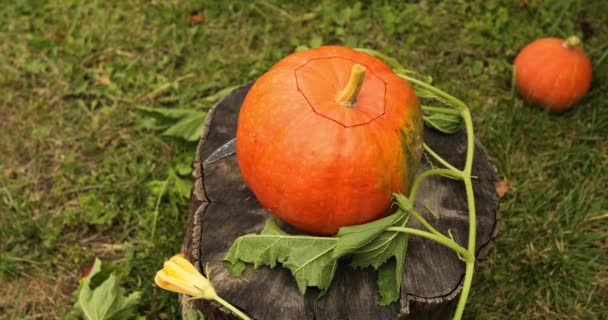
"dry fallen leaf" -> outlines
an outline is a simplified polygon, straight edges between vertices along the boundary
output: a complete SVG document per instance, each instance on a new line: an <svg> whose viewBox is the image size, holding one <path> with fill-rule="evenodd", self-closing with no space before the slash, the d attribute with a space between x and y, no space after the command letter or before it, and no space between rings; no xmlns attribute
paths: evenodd
<svg viewBox="0 0 608 320"><path fill-rule="evenodd" d="M79 274L79 279L83 279L85 277L89 275L92 270L93 264L86 264L82 269Z"/></svg>
<svg viewBox="0 0 608 320"><path fill-rule="evenodd" d="M55 41L60 42L61 42L65 41L67 36L65 34L61 33L55 33L52 37Z"/></svg>
<svg viewBox="0 0 608 320"><path fill-rule="evenodd" d="M496 193L498 194L499 198L501 198L508 192L509 188L509 184L508 180L504 179L498 183L498 184L496 188Z"/></svg>
<svg viewBox="0 0 608 320"><path fill-rule="evenodd" d="M187 15L187 19L189 23L194 24L198 24L203 22L205 18L204 15L204 14L196 12L192 12Z"/></svg>
<svg viewBox="0 0 608 320"><path fill-rule="evenodd" d="M101 84L105 85L109 85L111 83L109 77L106 75L102 75L99 80Z"/></svg>
<svg viewBox="0 0 608 320"><path fill-rule="evenodd" d="M524 0L520 2L519 9L521 10L528 9L529 0Z"/></svg>

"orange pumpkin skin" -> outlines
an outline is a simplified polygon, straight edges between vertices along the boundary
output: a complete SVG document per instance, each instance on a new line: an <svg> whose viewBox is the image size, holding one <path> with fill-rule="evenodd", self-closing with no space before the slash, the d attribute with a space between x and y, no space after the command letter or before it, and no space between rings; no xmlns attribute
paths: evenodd
<svg viewBox="0 0 608 320"><path fill-rule="evenodd" d="M418 101L411 87L394 73L384 62L370 55L343 47L327 46L293 54L280 61L255 82L245 98L239 115L236 142L237 158L243 179L262 205L274 215L301 230L317 234L335 234L339 227L364 223L377 219L388 213L394 192L407 193L421 157L423 120ZM350 108L338 102L335 97L347 84L352 66L357 63L366 67L364 82L358 94L356 108Z"/></svg>
<svg viewBox="0 0 608 320"><path fill-rule="evenodd" d="M544 38L533 42L525 47L517 56L514 63L515 71L515 82L517 90L525 99L554 111L563 111L573 106L584 97L591 84L592 72L591 62L580 47L565 47L565 40L554 38Z"/></svg>

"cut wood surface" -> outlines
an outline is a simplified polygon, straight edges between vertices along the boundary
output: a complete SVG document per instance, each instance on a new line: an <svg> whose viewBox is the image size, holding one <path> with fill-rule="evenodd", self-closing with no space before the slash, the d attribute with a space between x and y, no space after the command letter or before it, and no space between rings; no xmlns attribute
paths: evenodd
<svg viewBox="0 0 608 320"><path fill-rule="evenodd" d="M345 263L341 263L327 295L317 300L318 291L309 288L305 296L300 294L295 281L287 269L262 267L255 271L250 264L241 278L231 278L221 261L236 237L260 231L269 215L243 181L234 155L202 167L202 163L214 150L235 137L238 114L243 100L251 84L236 89L217 104L209 114L196 154L194 165L194 186L189 208L189 215L183 251L201 271L206 264L210 267L211 280L219 295L257 320L276 319L348 319L352 320L383 319L449 319L456 305L462 287L465 265L453 251L432 241L415 236L410 236L402 285L401 300L388 306L380 306L375 270L354 270ZM415 208L441 232L447 235L449 229L456 241L466 247L468 227L468 207L463 182L435 176L428 179L422 184L415 201ZM490 249L497 231L498 197L496 193L497 175L481 145L476 141L472 176L477 214L477 260L482 260ZM445 159L458 168L463 168L466 152L466 136L464 130L451 136L426 127L423 140ZM237 319L231 313L214 302L202 301L186 301L182 299L183 312L191 308L201 310L208 319ZM440 165L431 160L430 156L424 155L419 173ZM414 217L408 226L423 229Z"/></svg>

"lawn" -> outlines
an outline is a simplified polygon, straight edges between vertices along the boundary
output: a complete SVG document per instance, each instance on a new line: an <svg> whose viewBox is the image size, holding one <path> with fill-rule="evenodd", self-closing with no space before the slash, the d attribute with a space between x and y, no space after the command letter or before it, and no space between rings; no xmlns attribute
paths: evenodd
<svg viewBox="0 0 608 320"><path fill-rule="evenodd" d="M164 260L180 250L184 235L195 142L164 134L142 108L187 108L200 115L214 104L210 97L222 89L255 80L281 58L299 49L329 44L376 49L433 78L434 84L465 101L471 109L477 135L508 188L500 204L501 223L496 245L474 281L472 295L464 317L472 319L608 319L608 79L608 1L422 1L418 3L322 1L296 5L286 1L270 3L259 1L207 4L172 1L65 1L3 1L0 14L0 217L0 319L59 319L71 308L80 273L98 257L115 269L125 290L143 292L136 314L151 319L174 319L180 314L176 296L154 286L152 279ZM511 91L511 65L517 52L530 41L545 36L566 37L573 34L581 37L594 68L592 89L576 109L555 115L522 101Z"/></svg>

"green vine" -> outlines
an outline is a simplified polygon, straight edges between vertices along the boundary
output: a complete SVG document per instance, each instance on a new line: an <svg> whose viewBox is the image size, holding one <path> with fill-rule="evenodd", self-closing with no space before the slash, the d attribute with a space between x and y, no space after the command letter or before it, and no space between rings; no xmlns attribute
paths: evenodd
<svg viewBox="0 0 608 320"><path fill-rule="evenodd" d="M472 183L472 169L474 149L474 135L471 115L467 106L462 101L427 83L402 73L397 73L397 75L414 85L416 91L417 86L439 97L441 101L445 101L449 104L447 108L433 108L431 112L447 114L458 113L464 123L467 137L467 151L465 164L462 170L456 168L431 149L428 145L424 146L426 152L447 168L443 169L431 169L418 176L414 182L410 191L408 201L414 202L416 193L422 181L427 178L434 175L440 175L463 181L467 197L469 221L468 242L466 250L450 237L445 236L432 227L423 217L414 210L412 205L406 209L409 213L419 220L428 231L423 231L416 229L393 227L387 230L401 232L421 236L439 243L457 252L464 260L466 266L463 287L454 317L455 320L461 320L471 287L475 264L476 232L476 214Z"/></svg>
<svg viewBox="0 0 608 320"><path fill-rule="evenodd" d="M439 243L455 251L464 261L466 266L463 287L454 317L455 320L461 320L472 284L475 263L476 233L476 213L472 182L472 171L474 148L474 133L471 115L466 103L431 85L428 77L422 80L410 75L419 75L402 66L398 61L374 50L366 49L360 49L362 51L382 59L392 67L397 75L414 86L414 90L419 97L429 98L440 102L447 107L436 107L422 106L426 122L440 131L447 133L454 133L459 126L459 122L453 116L459 117L464 124L467 138L467 152L464 166L462 170L456 168L431 149L428 145L424 145L425 152L430 155L446 168L442 169L431 169L418 176L412 186L407 201L413 204L418 188L423 180L434 175L440 175L463 181L466 192L469 218L468 243L466 249L454 241L452 237L447 237L436 230L419 214L410 206L401 206L417 219L429 231L423 231L416 229L397 227L388 228L388 230L421 236ZM432 121L433 118L438 119L447 119L447 123L443 122L438 124ZM398 200L401 195L396 195Z"/></svg>

